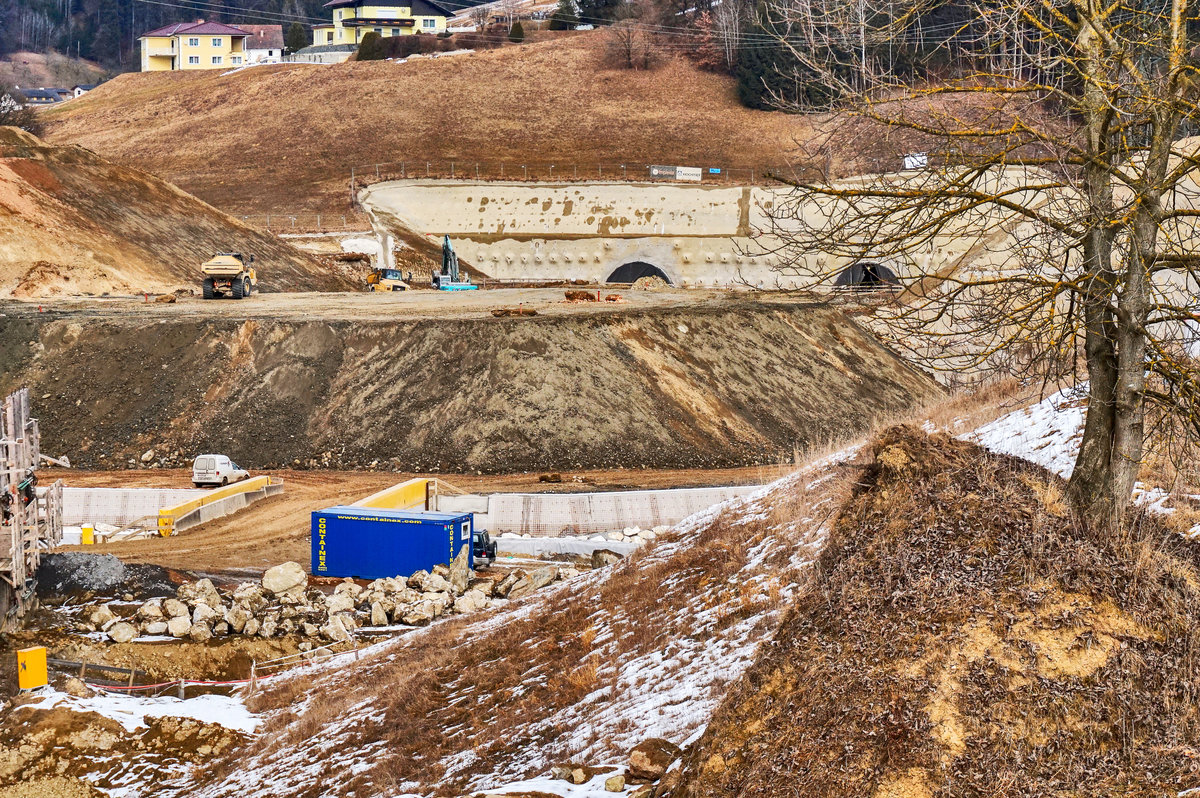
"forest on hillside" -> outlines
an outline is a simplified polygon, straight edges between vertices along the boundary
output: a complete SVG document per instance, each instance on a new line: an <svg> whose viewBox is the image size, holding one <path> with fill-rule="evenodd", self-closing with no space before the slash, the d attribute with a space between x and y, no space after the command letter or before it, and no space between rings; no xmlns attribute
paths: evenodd
<svg viewBox="0 0 1200 798"><path fill-rule="evenodd" d="M280 23L286 29L291 22L298 21L307 26L330 17L328 10L321 7L326 0L198 0L191 2L184 0L0 0L0 55L21 51L44 52L53 51L96 61L115 71L136 69L138 61L137 37L146 31L175 22L202 19L229 23L264 24Z"/></svg>

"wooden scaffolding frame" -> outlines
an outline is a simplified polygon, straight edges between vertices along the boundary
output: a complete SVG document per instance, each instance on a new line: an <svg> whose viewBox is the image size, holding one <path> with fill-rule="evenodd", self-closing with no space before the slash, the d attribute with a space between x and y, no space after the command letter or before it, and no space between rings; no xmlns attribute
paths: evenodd
<svg viewBox="0 0 1200 798"><path fill-rule="evenodd" d="M0 411L0 632L12 626L29 607L34 597L37 571L43 552L55 549L62 539L62 481L46 487L37 486L37 473L40 457L40 434L37 419L32 417L28 388L23 388L7 396Z"/></svg>

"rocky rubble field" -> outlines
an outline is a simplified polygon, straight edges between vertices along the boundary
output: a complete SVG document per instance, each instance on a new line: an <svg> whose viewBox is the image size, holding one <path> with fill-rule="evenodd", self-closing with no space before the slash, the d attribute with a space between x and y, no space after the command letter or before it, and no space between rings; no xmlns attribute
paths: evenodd
<svg viewBox="0 0 1200 798"><path fill-rule="evenodd" d="M122 617L109 604L101 604L89 612L82 631L103 632L112 642L125 643L143 635L181 637L199 643L217 636L240 635L268 638L295 635L335 642L348 641L360 627L421 626L446 613L465 614L488 608L494 599L516 599L559 580L578 575L579 571L571 566L547 565L527 570L516 569L503 574L479 576L469 568L465 547L449 567L442 565L404 577L376 579L364 587L349 578L336 585L331 595L308 586L308 576L299 564L290 561L266 570L260 582L243 583L231 591L221 591L207 578L179 585L174 598L153 598L137 606L131 614ZM601 565L620 558L615 554L608 558L592 558Z"/></svg>

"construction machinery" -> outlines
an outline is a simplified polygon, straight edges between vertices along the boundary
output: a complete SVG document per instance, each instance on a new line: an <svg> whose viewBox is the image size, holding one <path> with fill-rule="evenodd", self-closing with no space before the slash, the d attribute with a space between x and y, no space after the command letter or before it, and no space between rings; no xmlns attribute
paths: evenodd
<svg viewBox="0 0 1200 798"><path fill-rule="evenodd" d="M400 270L389 268L376 268L367 277L368 291L405 291L408 287Z"/></svg>
<svg viewBox="0 0 1200 798"><path fill-rule="evenodd" d="M255 257L236 252L227 252L218 254L200 266L203 274L202 291L204 299L212 299L224 296L226 292L234 299L240 299L250 295L257 286L256 272L252 265Z"/></svg>
<svg viewBox="0 0 1200 798"><path fill-rule="evenodd" d="M470 278L464 273L460 273L458 258L447 234L443 240L442 253L442 264L441 271L432 273L432 285L434 289L450 291L476 290L477 286L471 283Z"/></svg>

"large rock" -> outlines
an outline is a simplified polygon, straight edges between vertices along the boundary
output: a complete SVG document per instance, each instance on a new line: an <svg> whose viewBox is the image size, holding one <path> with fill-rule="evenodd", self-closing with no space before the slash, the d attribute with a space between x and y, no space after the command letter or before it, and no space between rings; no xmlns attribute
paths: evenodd
<svg viewBox="0 0 1200 798"><path fill-rule="evenodd" d="M334 587L333 594L339 594L346 593L355 598L361 595L364 590L364 588L348 578Z"/></svg>
<svg viewBox="0 0 1200 798"><path fill-rule="evenodd" d="M258 632L258 636L265 638L269 638L275 635L279 625L278 617L272 615L268 615L262 619Z"/></svg>
<svg viewBox="0 0 1200 798"><path fill-rule="evenodd" d="M203 642L213 637L212 626L208 623L195 623L189 631L188 636L193 642Z"/></svg>
<svg viewBox="0 0 1200 798"><path fill-rule="evenodd" d="M421 595L420 600L430 603L434 609L435 616L441 615L444 612L452 605L454 600L453 596L445 592L430 592Z"/></svg>
<svg viewBox="0 0 1200 798"><path fill-rule="evenodd" d="M604 789L608 792L624 792L625 786L625 778L623 774L616 774L607 778L604 783Z"/></svg>
<svg viewBox="0 0 1200 798"><path fill-rule="evenodd" d="M247 636L255 636L260 631L261 623L259 619L255 617L251 617L246 623L241 633Z"/></svg>
<svg viewBox="0 0 1200 798"><path fill-rule="evenodd" d="M507 598L513 586L525 576L525 572L521 569L515 569L509 573L494 586L493 591L494 596L502 598Z"/></svg>
<svg viewBox="0 0 1200 798"><path fill-rule="evenodd" d="M462 595L467 589L472 574L469 565L469 558L470 554L468 545L463 545L449 567L449 573L447 579L456 595Z"/></svg>
<svg viewBox="0 0 1200 798"><path fill-rule="evenodd" d="M185 617L190 617L190 609L185 603L177 599L171 598L163 602L162 607L163 611L168 618Z"/></svg>
<svg viewBox="0 0 1200 798"><path fill-rule="evenodd" d="M327 612L331 615L336 613L353 611L356 603L354 597L345 593L336 593L326 598L326 606Z"/></svg>
<svg viewBox="0 0 1200 798"><path fill-rule="evenodd" d="M605 549L596 549L591 556L593 568L599 568L614 564L622 560L623 556L616 552Z"/></svg>
<svg viewBox="0 0 1200 798"><path fill-rule="evenodd" d="M414 588L424 593L435 592L444 592L449 593L453 591L453 588L447 580L438 574L432 574L422 571L418 571L409 581L409 586Z"/></svg>
<svg viewBox="0 0 1200 798"><path fill-rule="evenodd" d="M196 603L192 618L194 624L198 624L214 622L222 617L223 613L219 612L210 605L204 602Z"/></svg>
<svg viewBox="0 0 1200 798"><path fill-rule="evenodd" d="M164 635L168 633L168 623L163 620L148 621L143 628L143 632L148 635Z"/></svg>
<svg viewBox="0 0 1200 798"><path fill-rule="evenodd" d="M536 590L546 586L554 582L558 577L559 572L557 567L553 566L543 566L529 572L529 578L531 583L532 589Z"/></svg>
<svg viewBox="0 0 1200 798"><path fill-rule="evenodd" d="M517 579L507 591L506 597L510 599L518 599L533 592L534 584L529 574L522 573L521 577Z"/></svg>
<svg viewBox="0 0 1200 798"><path fill-rule="evenodd" d="M295 562L287 562L268 569L262 576L262 587L271 594L278 594L286 592L298 587L303 588L307 583L307 576L302 566Z"/></svg>
<svg viewBox="0 0 1200 798"><path fill-rule="evenodd" d="M192 607L200 603L206 604L210 607L214 607L222 603L220 595L210 579L206 578L193 582L180 585L176 592L177 598Z"/></svg>
<svg viewBox="0 0 1200 798"><path fill-rule="evenodd" d="M350 640L350 634L343 624L343 620L342 616L335 616L330 618L326 624L320 628L320 632L323 637L333 642L342 642Z"/></svg>
<svg viewBox="0 0 1200 798"><path fill-rule="evenodd" d="M137 635L137 628L132 624L124 621L120 621L111 625L106 633L113 642L120 643L127 643L134 639Z"/></svg>
<svg viewBox="0 0 1200 798"><path fill-rule="evenodd" d="M242 633L246 625L253 616L251 612L241 605L234 605L224 614L224 619L234 633Z"/></svg>
<svg viewBox="0 0 1200 798"><path fill-rule="evenodd" d="M654 780L660 779L674 761L680 758L682 752L680 748L666 740L659 738L648 738L634 747L630 753L628 772L629 776L637 779Z"/></svg>
<svg viewBox="0 0 1200 798"><path fill-rule="evenodd" d="M191 628L191 621L188 615L172 616L167 623L167 631L172 637L179 638L186 636Z"/></svg>
<svg viewBox="0 0 1200 798"><path fill-rule="evenodd" d="M157 621L162 620L166 617L163 611L162 600L154 599L139 607L136 614L141 619L148 621Z"/></svg>
<svg viewBox="0 0 1200 798"><path fill-rule="evenodd" d="M398 607L396 612L401 613L400 618L404 624L413 625L423 625L429 623L437 616L431 601L420 601L415 604L409 605L402 608Z"/></svg>
<svg viewBox="0 0 1200 798"><path fill-rule="evenodd" d="M455 600L453 607L453 611L457 614L465 614L484 609L490 604L490 601L484 592L472 589L464 592L462 596Z"/></svg>
<svg viewBox="0 0 1200 798"><path fill-rule="evenodd" d="M388 616L388 612L381 602L377 601L371 604L371 622L372 626L387 626L389 622Z"/></svg>
<svg viewBox="0 0 1200 798"><path fill-rule="evenodd" d="M88 617L90 623L99 628L114 621L117 617L113 611L106 605L101 605L92 611Z"/></svg>

